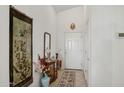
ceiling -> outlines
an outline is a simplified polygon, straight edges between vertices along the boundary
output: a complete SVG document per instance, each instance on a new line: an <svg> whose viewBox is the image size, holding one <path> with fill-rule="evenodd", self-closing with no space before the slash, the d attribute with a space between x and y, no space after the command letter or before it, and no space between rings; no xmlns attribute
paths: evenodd
<svg viewBox="0 0 124 93"><path fill-rule="evenodd" d="M82 6L80 5L53 5L54 8L57 13L62 11L76 7Z"/></svg>

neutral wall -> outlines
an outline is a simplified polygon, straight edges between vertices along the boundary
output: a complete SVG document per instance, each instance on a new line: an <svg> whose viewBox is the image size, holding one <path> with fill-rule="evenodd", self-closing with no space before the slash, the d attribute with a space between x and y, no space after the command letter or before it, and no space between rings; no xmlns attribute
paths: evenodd
<svg viewBox="0 0 124 93"><path fill-rule="evenodd" d="M83 20L84 16L83 11L83 7L79 6L81 7L78 7L70 9L63 11L57 13L57 49L60 54L62 57L63 61L62 66L63 64L62 68L65 68L65 49L64 51L65 47L65 43L64 39L65 33L69 32L83 32L84 28L83 26L84 22L83 23L84 18ZM71 23L75 23L76 25L76 29L73 30L73 31L70 29L70 25Z"/></svg>
<svg viewBox="0 0 124 93"><path fill-rule="evenodd" d="M123 27L124 21L124 15L123 10L124 12L124 7L122 6L90 6L90 22L91 40L91 56L91 69L90 86L124 86L124 73L123 75L124 67L124 46L124 39L119 39L116 37L116 33L120 32L124 32L124 25Z"/></svg>
<svg viewBox="0 0 124 93"><path fill-rule="evenodd" d="M92 61L91 63L92 67L91 65L92 78L91 83L92 81L91 85L92 84L91 86L111 86L112 78L112 33L111 35L112 29L111 30L112 26L112 18L111 9L108 8L110 7L100 6L94 6L90 8L92 9L91 12L91 18L90 16L92 36L91 40L92 44Z"/></svg>
<svg viewBox="0 0 124 93"><path fill-rule="evenodd" d="M32 18L33 18L33 62L37 62L38 60L38 53L42 58L43 56L43 36L44 32L49 32L51 34L52 40L52 47L51 45L52 50L52 54L53 56L56 51L56 13L52 6L15 6L15 8L24 13ZM0 6L0 10L3 12L0 15L0 21L0 25L3 25L0 28L0 42L2 45L0 47L0 51L3 51L1 52L0 53L0 86L9 86L9 35L9 7L7 6ZM35 68L33 68L33 83L29 86L34 87L32 86L36 87L39 86L39 80L40 74L34 71ZM3 41L4 39L4 43ZM1 83L2 82L4 83Z"/></svg>
<svg viewBox="0 0 124 93"><path fill-rule="evenodd" d="M124 73L123 75L124 67L124 38L121 38L123 39L117 37L117 35L116 37L117 33L124 33L124 6L118 6L114 8L114 15L116 15L115 19L116 21L114 23L114 28L113 32L114 31L113 35L112 50L112 57L113 67L112 82L112 86L117 86L124 87Z"/></svg>
<svg viewBox="0 0 124 93"><path fill-rule="evenodd" d="M0 17L0 21L1 19L0 24L0 87L5 86L7 87L9 83L9 7L7 6L0 6L0 12L1 10Z"/></svg>

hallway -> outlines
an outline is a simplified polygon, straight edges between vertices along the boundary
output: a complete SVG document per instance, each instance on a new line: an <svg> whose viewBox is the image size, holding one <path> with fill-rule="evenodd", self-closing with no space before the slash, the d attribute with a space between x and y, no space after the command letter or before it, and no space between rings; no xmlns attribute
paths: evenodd
<svg viewBox="0 0 124 93"><path fill-rule="evenodd" d="M0 45L0 87L13 87L17 86L21 87L23 86L36 87L40 87L41 74L47 74L47 80L50 76L50 83L48 79L47 85L51 87L63 86L84 87L86 86L91 87L124 87L124 74L122 73L124 70L124 10L124 6L108 6L76 5L63 5L65 6L57 5L51 5L45 6L41 5L37 6L19 5L8 6L8 5L0 6L0 11L3 11L0 14ZM36 70L35 63L39 65L40 70L39 73ZM80 71L76 70L64 70L65 68L74 69L80 69ZM87 85L85 80L85 79L87 80Z"/></svg>

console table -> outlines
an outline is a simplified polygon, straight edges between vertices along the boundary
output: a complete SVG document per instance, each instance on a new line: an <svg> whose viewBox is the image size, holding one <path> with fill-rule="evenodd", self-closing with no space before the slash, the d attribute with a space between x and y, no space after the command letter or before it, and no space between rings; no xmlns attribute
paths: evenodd
<svg viewBox="0 0 124 93"><path fill-rule="evenodd" d="M50 78L50 84L56 80L57 78L57 73L56 62L52 60L48 60L50 61L46 60L48 70L47 73Z"/></svg>

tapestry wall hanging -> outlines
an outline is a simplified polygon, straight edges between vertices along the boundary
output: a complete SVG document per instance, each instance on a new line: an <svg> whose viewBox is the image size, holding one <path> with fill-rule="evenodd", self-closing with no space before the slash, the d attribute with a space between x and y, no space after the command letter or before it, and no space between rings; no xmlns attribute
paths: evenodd
<svg viewBox="0 0 124 93"><path fill-rule="evenodd" d="M10 7L10 86L13 87L29 86L33 81L32 72L32 18L30 18L24 14L20 12L11 6Z"/></svg>

